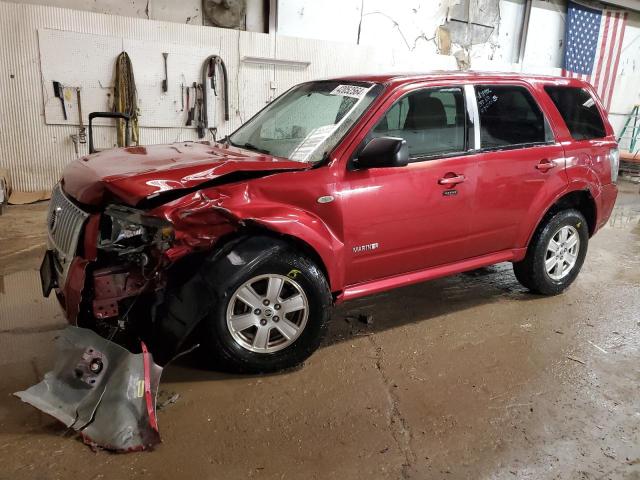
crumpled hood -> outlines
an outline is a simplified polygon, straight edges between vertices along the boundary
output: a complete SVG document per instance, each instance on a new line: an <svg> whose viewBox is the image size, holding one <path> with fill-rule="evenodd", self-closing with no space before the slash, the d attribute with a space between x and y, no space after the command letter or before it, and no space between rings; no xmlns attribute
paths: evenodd
<svg viewBox="0 0 640 480"><path fill-rule="evenodd" d="M64 191L83 204L101 205L107 192L128 204L132 205L166 191L192 188L204 183L235 172L273 172L283 170L300 170L309 168L308 164L275 157L242 149L204 142L180 142L175 144L120 148L108 150L80 158L67 166L63 173Z"/></svg>

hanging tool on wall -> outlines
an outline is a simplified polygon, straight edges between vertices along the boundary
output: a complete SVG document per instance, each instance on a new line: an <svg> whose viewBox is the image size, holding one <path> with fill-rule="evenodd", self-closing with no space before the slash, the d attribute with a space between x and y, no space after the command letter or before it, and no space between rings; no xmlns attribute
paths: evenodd
<svg viewBox="0 0 640 480"><path fill-rule="evenodd" d="M201 114L201 120L198 124L198 137L203 139L205 130L209 127L208 108L209 105L207 93L210 87L213 91L215 97L219 97L218 92L216 76L216 70L220 69L222 78L222 93L224 104L224 120L228 122L229 118L228 82L226 67L221 57L217 55L211 55L205 59L202 68L202 92L203 100L202 102L203 110ZM214 126L211 130L217 131L217 127L215 119L215 115L216 111L214 106Z"/></svg>
<svg viewBox="0 0 640 480"><path fill-rule="evenodd" d="M194 82L192 87L187 87L187 117L186 126L191 126L194 120L195 114L195 103L196 83ZM191 94L191 89L194 88L193 94Z"/></svg>
<svg viewBox="0 0 640 480"><path fill-rule="evenodd" d="M197 119L196 126L197 134L198 138L204 138L205 134L205 130L207 125L206 118L206 105L204 102L204 97L203 92L207 90L202 84L198 84L196 88L196 95Z"/></svg>
<svg viewBox="0 0 640 480"><path fill-rule="evenodd" d="M78 133L71 135L71 139L74 145L74 149L77 156L79 152L78 144L86 144L86 130L83 123L82 111L81 98L81 88L76 86L76 99L78 111L78 115L79 129Z"/></svg>
<svg viewBox="0 0 640 480"><path fill-rule="evenodd" d="M83 121L82 109L81 96L81 88L77 86L76 90L76 94L78 110L79 127L79 131L78 135L79 139L79 143L86 144L86 130Z"/></svg>
<svg viewBox="0 0 640 480"><path fill-rule="evenodd" d="M131 139L134 144L139 145L139 126L138 119L139 111L137 103L137 93L131 60L126 52L122 52L116 60L115 73L113 107L113 112L124 115L131 121ZM128 146L128 129L124 120L118 117L117 124L117 136L118 146Z"/></svg>
<svg viewBox="0 0 640 480"><path fill-rule="evenodd" d="M165 94L168 90L168 74L167 63L168 53L164 52L166 53L162 53L164 61L164 69L165 77L163 81L162 82L162 89Z"/></svg>
<svg viewBox="0 0 640 480"><path fill-rule="evenodd" d="M186 94L185 88L188 90L188 87L185 87L186 80L184 73L181 73L181 78L182 80L180 93L181 91L181 110L179 111L184 112L185 110L185 92ZM188 111L188 106L187 109Z"/></svg>
<svg viewBox="0 0 640 480"><path fill-rule="evenodd" d="M61 83L57 81L53 81L53 84L54 94L56 98L59 98L62 104L62 108L64 120L67 120L67 115L64 96L64 87Z"/></svg>

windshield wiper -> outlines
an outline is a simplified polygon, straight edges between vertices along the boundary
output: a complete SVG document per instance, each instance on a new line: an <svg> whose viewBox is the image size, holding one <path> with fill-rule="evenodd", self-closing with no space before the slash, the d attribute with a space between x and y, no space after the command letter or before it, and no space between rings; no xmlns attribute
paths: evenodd
<svg viewBox="0 0 640 480"><path fill-rule="evenodd" d="M239 147L243 148L261 153L269 155L271 151L264 149L260 148L250 143L246 143L242 145Z"/></svg>

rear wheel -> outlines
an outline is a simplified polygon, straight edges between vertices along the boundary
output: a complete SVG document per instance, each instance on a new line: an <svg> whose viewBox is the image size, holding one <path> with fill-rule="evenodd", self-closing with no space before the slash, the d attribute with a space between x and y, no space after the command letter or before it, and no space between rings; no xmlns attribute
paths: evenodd
<svg viewBox="0 0 640 480"><path fill-rule="evenodd" d="M582 266L586 255L589 235L586 221L583 215L577 210L569 209L557 213L544 220L534 235L528 248L525 259L513 264L514 272L519 282L533 292L548 295L554 295L562 292L575 280Z"/></svg>
<svg viewBox="0 0 640 480"><path fill-rule="evenodd" d="M214 265L209 277L215 300L202 322L202 354L213 364L228 370L257 373L276 371L298 365L311 355L318 347L326 332L330 315L331 295L327 281L322 271L310 260L287 245L276 240L265 239L269 244L261 244L261 251L243 250L243 244L239 246Z"/></svg>

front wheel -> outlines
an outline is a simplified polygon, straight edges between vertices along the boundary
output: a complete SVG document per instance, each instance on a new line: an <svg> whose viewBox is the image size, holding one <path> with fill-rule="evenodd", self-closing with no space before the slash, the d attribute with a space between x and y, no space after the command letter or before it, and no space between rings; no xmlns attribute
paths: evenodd
<svg viewBox="0 0 640 480"><path fill-rule="evenodd" d="M565 290L577 277L586 256L589 236L586 220L580 212L574 209L560 211L543 221L534 235L528 248L525 259L513 264L514 272L519 282L533 292L548 295L556 295Z"/></svg>
<svg viewBox="0 0 640 480"><path fill-rule="evenodd" d="M331 296L326 278L317 265L287 245L276 241L262 239L272 244L262 244L259 252L239 246L215 265L210 277L215 299L210 310L202 322L202 353L217 366L234 371L257 373L276 371L298 365L311 355L318 347L326 332L330 314Z"/></svg>

